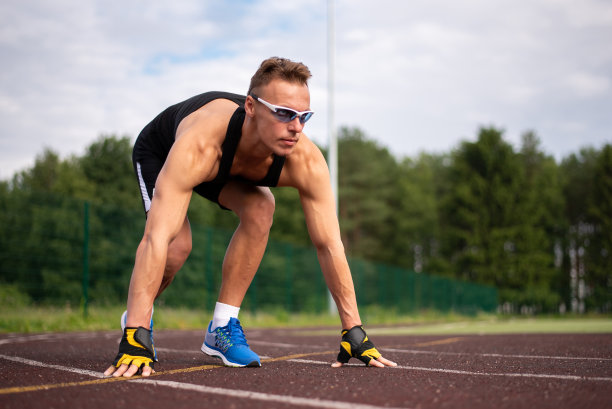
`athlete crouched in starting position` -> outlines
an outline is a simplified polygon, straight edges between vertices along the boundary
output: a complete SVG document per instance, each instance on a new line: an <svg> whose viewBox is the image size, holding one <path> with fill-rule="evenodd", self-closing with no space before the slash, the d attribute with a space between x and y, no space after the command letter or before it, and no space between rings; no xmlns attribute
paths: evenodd
<svg viewBox="0 0 612 409"><path fill-rule="evenodd" d="M310 237L315 247L326 282L338 308L343 330L339 356L333 366L341 366L354 356L370 366L392 366L396 364L382 357L365 333L359 316L353 282L342 244L328 169L320 150L301 132L311 116L308 82L311 75L306 65L275 57L264 61L252 78L247 96L218 92L204 93L167 108L143 129L134 146L133 159L147 217L143 238L138 247L128 295L127 310L121 320L123 334L117 356L104 375L129 377L141 371L143 376L151 375L157 357L153 341L153 302L170 283L187 258L192 248L190 225L186 215L192 191L236 213L240 221L226 252L222 268L222 283L218 300L201 349L207 354L221 358L226 366L261 366L260 358L248 345L238 318L240 306L262 259L272 224L275 202L269 186L286 186L298 189Z"/></svg>

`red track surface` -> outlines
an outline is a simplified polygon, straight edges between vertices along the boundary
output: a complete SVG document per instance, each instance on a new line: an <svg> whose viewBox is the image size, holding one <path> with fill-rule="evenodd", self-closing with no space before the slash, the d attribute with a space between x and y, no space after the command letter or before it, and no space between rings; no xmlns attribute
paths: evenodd
<svg viewBox="0 0 612 409"><path fill-rule="evenodd" d="M26 335L0 333L0 408L139 408L306 408L310 407L348 409L391 407L416 408L612 408L612 334L586 335L521 335L393 336L373 335L373 339L385 357L398 362L398 368L367 368L353 359L354 365L337 369L331 368L338 348L339 336L311 336L305 330L246 330L252 348L264 358L262 368L227 368L218 366L220 361L198 352L204 335L195 331L155 331L155 339L161 361L154 376L147 379L104 378L102 374L115 355L120 333L116 332Z"/></svg>

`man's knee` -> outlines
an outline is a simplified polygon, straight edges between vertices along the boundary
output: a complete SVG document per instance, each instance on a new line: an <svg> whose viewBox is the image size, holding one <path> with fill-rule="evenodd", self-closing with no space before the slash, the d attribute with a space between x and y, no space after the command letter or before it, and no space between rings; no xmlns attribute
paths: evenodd
<svg viewBox="0 0 612 409"><path fill-rule="evenodd" d="M269 189L262 189L256 194L251 194L239 215L241 223L253 227L255 227L263 233L267 233L270 229L272 225L275 208L275 200L273 195Z"/></svg>

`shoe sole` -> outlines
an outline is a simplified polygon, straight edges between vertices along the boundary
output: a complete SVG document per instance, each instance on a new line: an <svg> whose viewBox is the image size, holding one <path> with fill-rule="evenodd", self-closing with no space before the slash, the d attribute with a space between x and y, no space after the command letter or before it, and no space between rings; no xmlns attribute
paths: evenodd
<svg viewBox="0 0 612 409"><path fill-rule="evenodd" d="M218 358L222 360L225 366L232 367L258 367L262 366L256 361L253 361L248 364L244 365L232 362L227 359L221 352L209 347L204 343L201 348L202 352L210 356Z"/></svg>

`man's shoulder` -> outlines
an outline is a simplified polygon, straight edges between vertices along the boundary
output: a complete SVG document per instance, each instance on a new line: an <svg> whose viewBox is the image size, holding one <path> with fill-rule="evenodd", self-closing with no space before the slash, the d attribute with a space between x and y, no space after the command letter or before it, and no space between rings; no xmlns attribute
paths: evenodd
<svg viewBox="0 0 612 409"><path fill-rule="evenodd" d="M298 143L295 151L291 155L287 156L290 161L292 160L303 164L307 166L313 164L321 163L321 161L325 162L323 155L320 148L309 138L304 134Z"/></svg>
<svg viewBox="0 0 612 409"><path fill-rule="evenodd" d="M185 117L178 125L176 135L177 140L187 135L194 137L203 142L209 142L216 145L222 143L230 120L237 107L236 103L230 100L224 99L217 99L212 101Z"/></svg>
<svg viewBox="0 0 612 409"><path fill-rule="evenodd" d="M219 91L208 91L193 96L174 105L179 112L188 113L192 112L214 101L221 100L230 101L238 105L244 106L246 96L229 92Z"/></svg>
<svg viewBox="0 0 612 409"><path fill-rule="evenodd" d="M313 181L317 179L328 171L325 159L320 149L313 141L305 137L299 141L295 151L288 155L285 162L285 168L280 181L283 185L301 188Z"/></svg>

